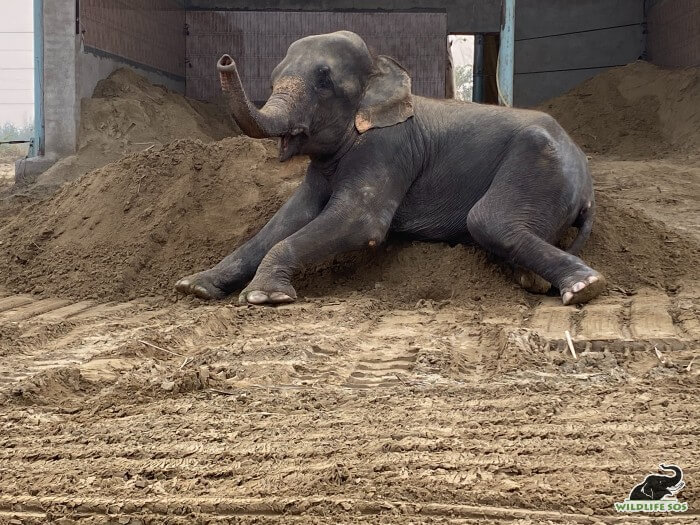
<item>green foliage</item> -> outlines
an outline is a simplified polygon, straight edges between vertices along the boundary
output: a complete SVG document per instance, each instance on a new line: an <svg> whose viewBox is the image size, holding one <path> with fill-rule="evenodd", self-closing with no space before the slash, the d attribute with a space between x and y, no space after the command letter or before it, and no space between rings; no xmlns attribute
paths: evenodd
<svg viewBox="0 0 700 525"><path fill-rule="evenodd" d="M19 127L9 122L0 125L0 142L12 140L30 140L33 135L33 124L26 124L25 126Z"/></svg>
<svg viewBox="0 0 700 525"><path fill-rule="evenodd" d="M457 66L454 71L455 81L455 98L466 101L472 101L473 87L473 67L470 65L464 65L460 66Z"/></svg>
<svg viewBox="0 0 700 525"><path fill-rule="evenodd" d="M0 142L15 140L30 140L33 136L33 125L29 124L20 127L8 122L0 125ZM27 155L28 148L28 144L0 144L0 162L11 162Z"/></svg>

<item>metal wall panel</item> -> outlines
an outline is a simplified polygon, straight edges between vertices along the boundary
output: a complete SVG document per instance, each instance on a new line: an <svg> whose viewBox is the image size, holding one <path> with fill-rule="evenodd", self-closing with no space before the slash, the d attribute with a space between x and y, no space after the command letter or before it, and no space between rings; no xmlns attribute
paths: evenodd
<svg viewBox="0 0 700 525"><path fill-rule="evenodd" d="M644 52L643 15L643 0L582 0L574 2L567 0L516 0L516 21L514 95L515 106L527 107L535 106L548 99L563 94L581 82L603 71L607 68L626 64L637 59Z"/></svg>
<svg viewBox="0 0 700 525"><path fill-rule="evenodd" d="M648 19L648 31L647 40L649 57L652 62L660 66L673 68L692 67L700 67L700 2L696 0L661 0L650 6L647 13Z"/></svg>
<svg viewBox="0 0 700 525"><path fill-rule="evenodd" d="M254 101L265 101L270 93L270 75L275 66L283 59L290 44L301 37L345 29L357 32L376 53L388 55L398 60L411 74L414 94L443 98L445 93L445 74L447 50L447 22L445 13L394 13L251 11L191 11L186 13L189 33L187 39L187 95L195 99L210 100L221 95L215 63L223 53L229 53L235 59L248 95Z"/></svg>
<svg viewBox="0 0 700 525"><path fill-rule="evenodd" d="M185 11L181 0L80 0L80 26L84 45L172 75L183 77L185 73L185 37L184 33Z"/></svg>

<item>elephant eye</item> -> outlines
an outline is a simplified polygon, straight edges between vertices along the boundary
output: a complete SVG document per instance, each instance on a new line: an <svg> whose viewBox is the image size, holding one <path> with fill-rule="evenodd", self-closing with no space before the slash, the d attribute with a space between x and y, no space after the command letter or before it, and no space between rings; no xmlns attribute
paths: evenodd
<svg viewBox="0 0 700 525"><path fill-rule="evenodd" d="M333 85L330 73L330 68L324 65L318 68L317 73L317 86L322 89L332 89Z"/></svg>

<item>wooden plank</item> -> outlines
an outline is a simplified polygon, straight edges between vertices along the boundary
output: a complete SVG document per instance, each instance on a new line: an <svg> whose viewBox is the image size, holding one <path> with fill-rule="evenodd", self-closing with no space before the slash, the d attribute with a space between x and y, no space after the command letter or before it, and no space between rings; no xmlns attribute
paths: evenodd
<svg viewBox="0 0 700 525"><path fill-rule="evenodd" d="M653 297L638 297L633 300L631 307L631 317L630 328L633 338L646 340L653 339L678 338L671 316L668 311L670 304L669 298L661 295Z"/></svg>
<svg viewBox="0 0 700 525"><path fill-rule="evenodd" d="M563 306L540 306L535 309L533 316L530 322L530 328L547 338L555 340L564 339L564 332L567 330L571 331L571 317L575 310L570 307L561 305Z"/></svg>
<svg viewBox="0 0 700 525"><path fill-rule="evenodd" d="M581 330L576 336L577 340L583 339L588 340L617 340L625 338L621 331L621 321L623 305L619 304L600 304L598 305L587 305L585 308L585 314L581 323Z"/></svg>

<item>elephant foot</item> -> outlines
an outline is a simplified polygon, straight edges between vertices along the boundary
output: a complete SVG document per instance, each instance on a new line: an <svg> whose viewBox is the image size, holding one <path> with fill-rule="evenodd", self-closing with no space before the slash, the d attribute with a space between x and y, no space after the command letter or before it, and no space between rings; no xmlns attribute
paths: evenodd
<svg viewBox="0 0 700 525"><path fill-rule="evenodd" d="M261 286L251 283L239 296L239 304L244 305L248 304L255 305L260 305L269 304L269 305L290 303L295 301L297 296L295 290L291 285L275 286Z"/></svg>
<svg viewBox="0 0 700 525"><path fill-rule="evenodd" d="M177 291L184 294L193 295L201 299L210 300L223 298L228 294L216 285L211 270L208 270L187 276L181 279L176 283L175 288Z"/></svg>
<svg viewBox="0 0 700 525"><path fill-rule="evenodd" d="M589 271L594 272L587 275L577 276L571 280L574 284L560 288L563 305L586 303L597 296L605 290L606 286L606 281L602 275L592 270Z"/></svg>
<svg viewBox="0 0 700 525"><path fill-rule="evenodd" d="M541 294L545 294L551 289L551 284L540 276L529 270L523 269L525 268L516 267L514 271L514 275L516 282L522 286L526 290L532 293Z"/></svg>

